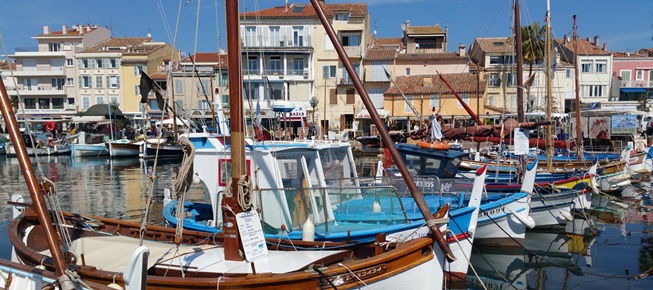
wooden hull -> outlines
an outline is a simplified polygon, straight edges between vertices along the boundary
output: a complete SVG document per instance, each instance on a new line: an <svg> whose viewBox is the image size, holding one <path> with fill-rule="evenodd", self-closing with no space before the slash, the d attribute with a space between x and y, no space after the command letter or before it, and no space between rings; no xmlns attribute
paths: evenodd
<svg viewBox="0 0 653 290"><path fill-rule="evenodd" d="M141 145L137 144L129 143L111 143L107 143L109 151L109 155L112 157L138 157L141 152Z"/></svg>
<svg viewBox="0 0 653 290"><path fill-rule="evenodd" d="M180 258L167 259L160 255L161 246L166 248L165 252L174 251L175 247L171 242L176 230L148 225L145 235L145 243L151 251L148 268L147 287L154 289L221 289L320 289L332 283L339 289L357 288L359 281L351 276L352 272L368 285L391 289L406 287L414 289L441 289L444 258L439 248L435 248L432 238L419 238L403 243L397 247L382 247L372 243L354 245L341 243L293 241L296 248L323 248L318 250L295 251L287 241L268 241L270 255L255 262L257 274L252 273L252 268L248 263L224 261L221 257L221 238L200 232L184 231ZM84 257L76 259L78 272L83 280L107 285L113 282L123 285L122 266L116 261L132 254L130 249L138 246L139 238L133 238L138 235L140 223L136 223L96 217L65 214L74 244L86 243L77 248L75 254ZM49 269L53 269L47 254L47 245L43 239L43 232L31 210L27 211L11 222L9 233L9 238L13 245L16 253L23 263L32 266L43 264ZM190 270L196 262L206 259L203 271ZM106 240L104 249L90 245L99 240ZM192 250L184 256L184 245L192 245ZM311 267L315 264L325 265L318 272ZM180 270L180 266L185 268L185 278ZM327 250L336 245L340 250ZM114 258L98 259L102 256ZM88 231L88 225L94 229Z"/></svg>

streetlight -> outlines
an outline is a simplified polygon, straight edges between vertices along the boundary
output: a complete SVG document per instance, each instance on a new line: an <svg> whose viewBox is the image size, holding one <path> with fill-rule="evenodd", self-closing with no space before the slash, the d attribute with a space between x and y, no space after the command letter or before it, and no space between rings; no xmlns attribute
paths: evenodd
<svg viewBox="0 0 653 290"><path fill-rule="evenodd" d="M313 128L314 128L315 124L315 109L317 106L319 102L319 99L315 96L313 96L309 101L309 103L311 106L313 110L312 113L312 124ZM313 129L313 131L316 130L314 129Z"/></svg>

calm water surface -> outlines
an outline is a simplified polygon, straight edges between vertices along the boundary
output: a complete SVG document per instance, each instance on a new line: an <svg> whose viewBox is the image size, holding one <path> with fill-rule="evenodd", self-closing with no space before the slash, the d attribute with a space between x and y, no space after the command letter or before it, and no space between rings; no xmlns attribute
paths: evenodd
<svg viewBox="0 0 653 290"><path fill-rule="evenodd" d="M489 289L653 289L653 277L641 274L649 271L653 276L653 227L648 218L652 207L640 204L616 203L610 209L588 213L589 222L582 221L552 230L527 232L524 248L478 248L471 258L474 269L469 271L468 278L471 282L461 288L483 289L476 277L476 273ZM64 209L69 211L140 222L145 212L145 202L150 190L149 181L153 168L153 162L127 159L111 160L107 158L73 158L66 156L43 158L38 164L32 159L35 170L40 170L44 176L56 182L57 194ZM11 246L6 236L7 228L12 216L12 209L7 203L15 193L29 196L17 159L0 157L0 257L9 259L11 255ZM161 213L164 188L172 188L180 160L157 162L153 204L149 219L150 224L163 224ZM377 157L357 158L357 168L360 176L369 176L375 173ZM204 191L201 185L193 185L188 196L188 200L202 200Z"/></svg>

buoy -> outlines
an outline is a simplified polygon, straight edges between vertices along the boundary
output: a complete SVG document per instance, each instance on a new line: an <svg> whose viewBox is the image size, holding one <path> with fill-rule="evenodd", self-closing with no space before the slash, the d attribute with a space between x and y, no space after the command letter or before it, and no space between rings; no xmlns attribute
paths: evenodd
<svg viewBox="0 0 653 290"><path fill-rule="evenodd" d="M315 229L312 220L312 216L310 213L306 221L303 225L302 230L302 241L314 241L314 237Z"/></svg>
<svg viewBox="0 0 653 290"><path fill-rule="evenodd" d="M375 200L373 204L372 209L374 213L378 213L381 212L381 208L380 204L378 200Z"/></svg>
<svg viewBox="0 0 653 290"><path fill-rule="evenodd" d="M201 180L198 174L196 173L194 174L193 175L193 179L192 183L194 184L198 184L202 181Z"/></svg>

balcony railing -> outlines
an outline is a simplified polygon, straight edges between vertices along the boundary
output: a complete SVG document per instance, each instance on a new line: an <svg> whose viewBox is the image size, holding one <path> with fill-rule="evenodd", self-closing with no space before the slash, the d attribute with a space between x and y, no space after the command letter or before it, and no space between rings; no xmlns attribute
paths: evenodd
<svg viewBox="0 0 653 290"><path fill-rule="evenodd" d="M649 88L653 87L653 81L649 80L625 80L627 81L622 81L621 86L622 87L640 87Z"/></svg>
<svg viewBox="0 0 653 290"><path fill-rule="evenodd" d="M361 55L361 47L359 46L344 46L344 49L347 54L348 57L360 57Z"/></svg>

